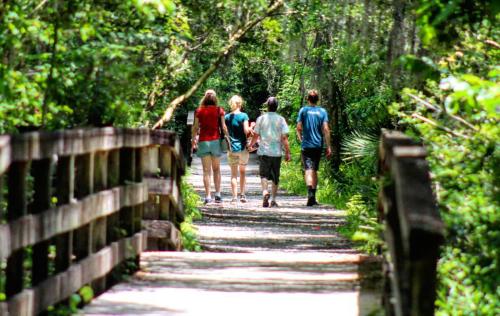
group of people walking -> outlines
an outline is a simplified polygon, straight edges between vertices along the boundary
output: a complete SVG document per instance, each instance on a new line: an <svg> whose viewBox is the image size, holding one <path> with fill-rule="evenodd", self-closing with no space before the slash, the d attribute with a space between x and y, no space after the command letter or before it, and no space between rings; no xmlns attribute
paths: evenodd
<svg viewBox="0 0 500 316"><path fill-rule="evenodd" d="M229 102L231 112L226 114L222 108L218 106L215 90L207 90L195 112L192 130L192 149L201 160L203 171L203 182L205 190L204 204L213 202L222 203L221 188L220 157L222 156L221 140L227 139L229 143L227 157L231 172L231 202L247 202L246 191L246 168L249 158L249 151L258 144L257 154L259 158L259 174L261 179L263 207L278 207L277 198L281 162L284 154L285 161L290 161L291 157L288 139L289 128L285 119L276 112L278 108L278 100L274 97L269 97L265 104L267 108L267 112L257 118L255 125L249 123L249 116L242 111L243 101L241 97L236 95L231 98ZM328 115L324 108L318 106L319 97L316 90L310 90L307 97L308 105L300 109L297 120L297 136L301 144L301 155L305 180L308 190L307 206L313 206L318 204L316 199L317 173L323 150L323 144L326 143L326 155L328 159L331 155L330 134L328 123ZM212 175L215 188L215 193L213 197L211 191L211 181ZM239 196L238 193L238 175L239 179Z"/></svg>

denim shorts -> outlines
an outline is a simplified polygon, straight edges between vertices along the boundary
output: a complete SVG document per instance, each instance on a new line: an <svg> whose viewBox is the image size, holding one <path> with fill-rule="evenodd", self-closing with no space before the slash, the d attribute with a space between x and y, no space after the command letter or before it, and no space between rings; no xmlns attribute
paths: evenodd
<svg viewBox="0 0 500 316"><path fill-rule="evenodd" d="M211 141L202 141L198 143L198 147L196 153L197 156L201 158L210 155L210 156L219 157L223 154L222 153L219 139Z"/></svg>

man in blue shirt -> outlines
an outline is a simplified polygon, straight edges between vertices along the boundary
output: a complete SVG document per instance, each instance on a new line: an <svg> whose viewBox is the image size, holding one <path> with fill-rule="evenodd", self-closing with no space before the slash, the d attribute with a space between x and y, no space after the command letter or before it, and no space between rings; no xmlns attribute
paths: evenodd
<svg viewBox="0 0 500 316"><path fill-rule="evenodd" d="M318 204L316 200L317 177L317 173L323 148L323 143L326 142L326 157L330 158L331 154L330 131L328 124L328 115L325 109L317 105L319 98L317 90L310 90L307 97L308 105L301 108L298 115L297 122L297 135L301 145L302 153L301 153L305 179L308 190L308 195L307 206L313 206Z"/></svg>

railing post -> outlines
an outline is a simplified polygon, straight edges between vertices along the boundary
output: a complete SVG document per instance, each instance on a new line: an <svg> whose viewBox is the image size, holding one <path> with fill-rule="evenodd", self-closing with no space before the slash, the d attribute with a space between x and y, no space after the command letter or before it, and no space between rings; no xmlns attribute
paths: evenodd
<svg viewBox="0 0 500 316"><path fill-rule="evenodd" d="M135 150L135 172L136 170L135 179L136 182L142 182L144 178L144 170L143 166L145 157L145 152L146 148L141 147L136 149ZM143 213L144 211L144 204L140 204L135 206L134 205L133 216L133 229L134 233L141 231Z"/></svg>
<svg viewBox="0 0 500 316"><path fill-rule="evenodd" d="M190 111L188 112L187 121L187 135L189 135L189 137L187 147L187 151L186 153L188 154L187 161L187 165L191 167L193 153L191 148L193 135L192 134L192 127L194 123L194 111Z"/></svg>
<svg viewBox="0 0 500 316"><path fill-rule="evenodd" d="M108 163L108 152L97 152L95 155L95 164L94 183L96 191L100 191L104 190L108 188L108 178L107 180L108 173L107 169ZM93 238L92 252L96 252L101 249L107 244L106 239L106 223L107 217L103 217L95 221L94 225Z"/></svg>
<svg viewBox="0 0 500 316"><path fill-rule="evenodd" d="M75 174L75 155L69 155L67 156L60 156L57 163L56 173L57 193L57 205L59 206L71 203L74 198ZM71 263L73 252L73 231L63 233L56 237L56 257L55 268L56 272L61 272L67 269Z"/></svg>
<svg viewBox="0 0 500 316"><path fill-rule="evenodd" d="M27 161L11 162L8 173L8 199L7 220L12 221L21 217L27 214L27 183L26 179L29 165ZM24 273L23 263L25 255L25 249L19 249L11 254L7 260L6 275L6 296L9 298L22 291L23 287Z"/></svg>
<svg viewBox="0 0 500 316"><path fill-rule="evenodd" d="M108 188L108 173L107 169L108 165L108 152L104 151L95 152L94 161L94 188L96 192L104 190ZM107 217L101 217L93 222L90 227L93 228L91 232L92 236L91 252L95 253L103 248L108 244L106 239L107 235L106 228L107 230ZM100 294L106 290L106 277L102 277L92 282L92 288L94 289L94 293Z"/></svg>
<svg viewBox="0 0 500 316"><path fill-rule="evenodd" d="M86 153L76 157L75 197L79 200L83 199L94 191L94 153ZM87 256L91 253L92 237L91 233L92 229L91 230L92 223L90 223L76 230L74 236L74 254L77 261Z"/></svg>
<svg viewBox="0 0 500 316"><path fill-rule="evenodd" d="M128 183L134 182L136 175L136 164L135 160L136 156L136 152L133 148L127 147L121 149L120 154L120 181L121 185ZM133 207L124 207L120 212L120 228L126 230L126 236L131 236L134 231Z"/></svg>
<svg viewBox="0 0 500 316"><path fill-rule="evenodd" d="M164 145L160 145L159 152L159 164L160 174L162 178L169 179L172 183L172 154L171 150L168 146ZM169 195L160 195L160 215L159 219L164 220L175 221L175 210L171 207L171 203Z"/></svg>
<svg viewBox="0 0 500 316"><path fill-rule="evenodd" d="M30 213L37 214L49 209L51 201L52 175L52 159L46 158L47 159L36 160L32 161L31 168L31 173L34 179L34 191L33 202L31 205ZM38 243L33 246L33 253L32 262L33 266L32 273L32 282L33 286L37 285L48 277L48 250L50 241L46 240Z"/></svg>
<svg viewBox="0 0 500 316"><path fill-rule="evenodd" d="M108 157L108 165L107 169L108 173L108 184L109 188L117 187L120 183L120 149L114 149L109 152ZM115 241L119 239L119 212L109 215L107 221L107 234L106 239L108 244Z"/></svg>
<svg viewBox="0 0 500 316"><path fill-rule="evenodd" d="M425 159L426 155L425 149L400 132L384 131L381 136L379 173L382 180L379 201L380 219L385 225L384 238L387 244L390 255L386 261L387 286L389 290L385 293L384 302L387 315L407 316L428 315L434 315L434 307L436 284L436 268L439 255L439 248L444 238L444 229L432 191L428 165Z"/></svg>

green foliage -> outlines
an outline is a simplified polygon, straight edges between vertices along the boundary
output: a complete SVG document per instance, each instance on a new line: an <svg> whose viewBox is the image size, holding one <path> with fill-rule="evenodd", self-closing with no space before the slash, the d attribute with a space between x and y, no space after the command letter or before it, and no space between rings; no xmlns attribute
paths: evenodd
<svg viewBox="0 0 500 316"><path fill-rule="evenodd" d="M295 132L295 126L291 125L289 127L290 131L289 140L291 155L291 161L282 164L280 174L280 187L286 190L291 193L303 195L307 193L307 189L305 184L301 161L301 149L297 139L294 134Z"/></svg>
<svg viewBox="0 0 500 316"><path fill-rule="evenodd" d="M500 218L499 207L499 180L500 153L498 145L500 134L498 99L500 99L500 86L496 72L498 68L498 53L481 45L474 45L466 38L467 54L473 54L477 57L464 56L458 60L449 57L456 57L456 52L445 58L447 67L443 69L443 79L439 82L429 81L425 88L425 92L408 89L404 90L403 101L394 105L392 109L401 119L401 123L408 127L409 131L424 141L429 152L428 159L431 169L440 211L447 228L447 241L442 250L442 256L438 264L439 284L437 306L439 315L468 315L473 314L496 315L500 307L500 300L498 296L498 284L500 284L500 264L499 260L500 236L498 225ZM482 54L484 59L480 68L476 68L476 75L461 73L476 63L478 54Z"/></svg>
<svg viewBox="0 0 500 316"><path fill-rule="evenodd" d="M75 315L78 311L84 304L88 304L94 297L93 289L89 286L83 286L80 290L69 297L69 305L64 304L60 304L55 306L50 306L47 310L49 316L64 316Z"/></svg>
<svg viewBox="0 0 500 316"><path fill-rule="evenodd" d="M359 194L354 194L350 199L346 206L347 220L347 224L341 228L341 232L356 242L358 248L366 252L376 254L382 243L380 238L382 227L377 221L377 215L373 207L368 205L363 201L363 197Z"/></svg>
<svg viewBox="0 0 500 316"><path fill-rule="evenodd" d="M139 124L155 112L145 112L147 97L154 74L163 71L165 62L170 64L182 54L180 46L190 38L190 30L183 10L177 8L174 1L167 0L147 1L132 0L99 2L82 0L77 2L57 1L44 2L34 1L8 1L0 14L0 54L2 61L0 68L0 133L39 127L51 129L90 125L104 125L131 126ZM161 55L162 50L168 54Z"/></svg>
<svg viewBox="0 0 500 316"><path fill-rule="evenodd" d="M428 45L438 42L445 43L455 42L462 30L466 27L470 27L477 30L486 19L490 21L495 21L500 10L500 5L498 1L488 0L454 0L450 1L438 0L424 0L419 3L416 11L418 18L418 22L421 28L421 37L424 43Z"/></svg>
<svg viewBox="0 0 500 316"><path fill-rule="evenodd" d="M78 292L81 297L84 304L86 304L90 302L93 298L94 297L94 293L91 287L89 286L84 286Z"/></svg>
<svg viewBox="0 0 500 316"><path fill-rule="evenodd" d="M198 241L195 227L193 226L192 221L197 219L201 219L201 213L198 208L200 201L198 194L194 190L185 180L185 178L183 178L181 185L184 205L185 219L183 223L181 223L181 231L183 248L188 251L201 251L201 247Z"/></svg>

